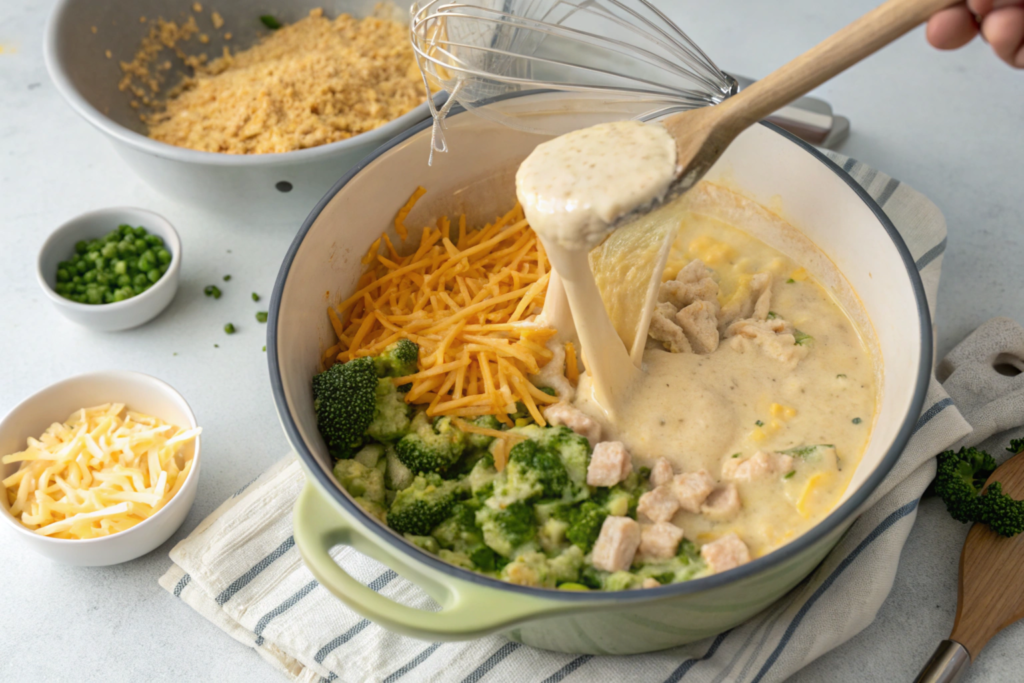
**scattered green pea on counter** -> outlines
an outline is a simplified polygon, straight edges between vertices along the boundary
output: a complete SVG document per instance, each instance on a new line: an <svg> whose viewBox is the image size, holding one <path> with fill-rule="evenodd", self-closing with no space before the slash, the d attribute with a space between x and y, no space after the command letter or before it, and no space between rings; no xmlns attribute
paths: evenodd
<svg viewBox="0 0 1024 683"><path fill-rule="evenodd" d="M261 323L266 323L268 318L268 312L264 311L256 312L256 320Z"/></svg>
<svg viewBox="0 0 1024 683"><path fill-rule="evenodd" d="M55 291L64 298L83 304L104 304L120 302L143 293L159 280L167 270L172 260L172 255L158 235L149 234L143 226L135 227L124 224L101 238L79 241L75 246L75 253L69 260L60 262L57 267Z"/></svg>
<svg viewBox="0 0 1024 683"><path fill-rule="evenodd" d="M222 294L221 290L215 285L209 285L204 288L204 294L208 297L212 297L216 299L220 298Z"/></svg>
<svg viewBox="0 0 1024 683"><path fill-rule="evenodd" d="M232 323L227 323L224 327L224 332L227 334L231 334L235 333L236 329Z"/></svg>

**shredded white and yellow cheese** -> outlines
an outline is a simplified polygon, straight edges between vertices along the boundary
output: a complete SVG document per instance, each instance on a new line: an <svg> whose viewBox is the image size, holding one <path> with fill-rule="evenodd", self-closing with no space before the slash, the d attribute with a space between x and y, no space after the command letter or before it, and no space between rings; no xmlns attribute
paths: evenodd
<svg viewBox="0 0 1024 683"><path fill-rule="evenodd" d="M21 462L19 470L3 480L11 514L25 526L40 535L69 539L86 539L109 535L132 527L158 512L182 487L193 465L193 449L187 448L201 432L201 428L183 429L155 417L128 410L124 404L106 404L76 411L63 423L53 423L38 439L28 438L26 450L3 456L2 464Z"/></svg>

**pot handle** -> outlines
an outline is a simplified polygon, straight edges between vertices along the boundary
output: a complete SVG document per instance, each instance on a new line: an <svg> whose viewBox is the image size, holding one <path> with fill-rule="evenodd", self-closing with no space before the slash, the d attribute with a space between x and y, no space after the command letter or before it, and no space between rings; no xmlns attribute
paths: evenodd
<svg viewBox="0 0 1024 683"><path fill-rule="evenodd" d="M321 584L353 610L391 631L426 640L468 640L506 630L514 624L542 614L566 609L564 602L515 593L506 593L421 566L414 566L396 554L390 554L340 515L308 481L297 502L294 514L294 538L306 565ZM352 577L330 557L329 550L339 544L349 546L391 567L400 575L423 589L442 606L440 611L427 611L402 605L378 593Z"/></svg>

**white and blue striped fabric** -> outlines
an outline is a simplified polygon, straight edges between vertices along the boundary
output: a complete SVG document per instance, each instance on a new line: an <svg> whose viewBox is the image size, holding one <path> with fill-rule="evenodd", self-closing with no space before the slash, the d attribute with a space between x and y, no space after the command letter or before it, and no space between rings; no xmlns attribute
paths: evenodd
<svg viewBox="0 0 1024 683"><path fill-rule="evenodd" d="M824 653L846 642L869 624L890 591L903 546L916 516L918 501L934 474L934 454L970 438L972 429L934 376L924 409L906 451L872 497L866 510L823 563L791 593L744 625L704 641L658 653L619 657L578 656L541 651L496 637L464 643L430 643L397 636L351 612L317 583L303 564L291 534L292 507L303 484L303 474L293 455L276 465L218 509L170 553L175 565L159 580L162 586L294 680L363 682L432 681L508 683L604 680L701 683L781 681ZM832 154L832 158L876 199L902 234L920 270L933 312L946 236L945 221L936 207L918 192L857 161ZM399 602L431 609L431 599L387 568L351 550L339 548L334 556L348 571L375 590Z"/></svg>

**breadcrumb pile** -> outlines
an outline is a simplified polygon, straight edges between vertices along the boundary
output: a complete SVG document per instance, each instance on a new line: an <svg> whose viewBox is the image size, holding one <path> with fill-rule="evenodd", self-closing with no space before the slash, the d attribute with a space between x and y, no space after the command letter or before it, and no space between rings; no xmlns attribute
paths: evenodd
<svg viewBox="0 0 1024 683"><path fill-rule="evenodd" d="M339 141L376 128L404 114L425 101L422 83L408 38L408 28L397 21L374 16L358 19L344 13L331 21L317 8L308 17L272 32L252 48L232 54L225 48L223 56L208 62L201 56L187 60L194 73L171 91L166 102L156 104L155 113L142 115L151 138L173 145L203 151L234 154L281 153ZM190 37L195 31L187 22L181 27L169 24L149 42L180 51L172 37ZM137 62L122 64L127 81L131 75L147 84L155 95L156 80L148 81ZM139 54L145 57L157 46L144 42ZM144 94L127 85L140 100Z"/></svg>

